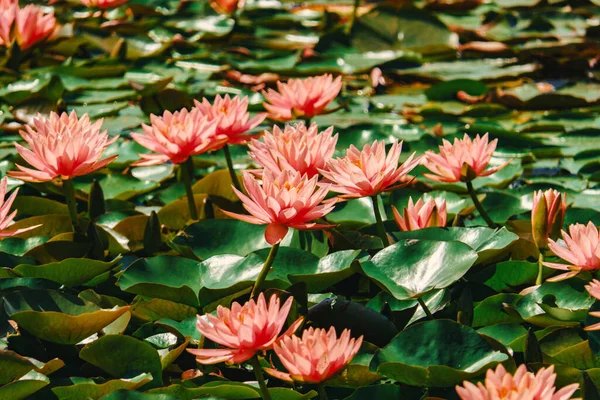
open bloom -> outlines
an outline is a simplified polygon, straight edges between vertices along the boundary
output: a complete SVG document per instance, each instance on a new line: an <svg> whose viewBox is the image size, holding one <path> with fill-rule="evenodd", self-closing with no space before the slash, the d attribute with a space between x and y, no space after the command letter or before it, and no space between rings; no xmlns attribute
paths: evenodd
<svg viewBox="0 0 600 400"><path fill-rule="evenodd" d="M400 166L398 166L402 148L402 143L395 140L386 156L385 146L383 142L374 141L372 145L366 144L361 151L351 144L345 157L330 160L324 169L320 170L321 174L331 183L331 190L342 194L342 198L357 198L377 195L382 192L394 189L401 185L402 181L412 169L419 164L419 159L416 159L414 153Z"/></svg>
<svg viewBox="0 0 600 400"><path fill-rule="evenodd" d="M265 169L262 178L262 183L259 183L252 173L242 170L244 187L248 193L248 197L233 187L233 189L242 202L244 207L251 215L241 215L222 210L226 214L234 218L254 224L268 224L265 233L265 238L268 243L273 245L281 241L286 235L289 227L301 230L321 229L330 227L330 225L311 222L322 217L330 212L334 207L336 199L331 199L323 201L328 192L328 185L317 186L317 176L310 178L297 172L287 170L278 174Z"/></svg>
<svg viewBox="0 0 600 400"><path fill-rule="evenodd" d="M411 231L431 227L445 227L447 220L446 201L444 200L438 205L434 199L430 199L425 203L421 198L414 205L412 198L409 198L408 206L404 208L403 217L400 214L396 208L392 207L396 223L401 231Z"/></svg>
<svg viewBox="0 0 600 400"><path fill-rule="evenodd" d="M544 262L545 266L561 270L571 271L548 279L550 281L554 281L566 279L574 276L581 271L600 269L600 237L599 232L595 225L590 221L587 225L579 224L574 224L569 226L569 235L565 231L561 231L564 242L566 247L549 238L548 245L551 251L561 258L569 262L572 265L556 263Z"/></svg>
<svg viewBox="0 0 600 400"><path fill-rule="evenodd" d="M139 154L142 159L133 165L152 165L161 164L169 160L176 164L184 163L189 157L217 149L227 141L227 135L215 135L216 121L211 121L196 109L189 110L185 109L172 113L166 110L162 116L150 115L151 125L142 124L143 134L131 133L132 138L141 145L159 154Z"/></svg>
<svg viewBox="0 0 600 400"><path fill-rule="evenodd" d="M8 47L11 42L11 31L18 9L18 0L0 0L0 46L4 46Z"/></svg>
<svg viewBox="0 0 600 400"><path fill-rule="evenodd" d="M488 369L485 380L485 384L479 382L477 386L472 383L467 381L463 382L463 386L457 386L456 390L459 396L463 400L567 400L571 399L574 392L578 389L579 385L575 384L569 385L557 391L555 385L556 376L553 365L548 368L541 368L535 375L527 370L524 364L520 365L514 375L509 374L500 363L495 370Z"/></svg>
<svg viewBox="0 0 600 400"><path fill-rule="evenodd" d="M271 89L262 92L267 102L263 103L269 113L271 118L283 121L291 120L297 118L311 118L317 115L322 114L329 103L336 98L340 91L342 86L341 75L334 79L329 73L325 75L303 79L289 79L287 83L277 82L278 91Z"/></svg>
<svg viewBox="0 0 600 400"><path fill-rule="evenodd" d="M211 7L217 12L223 14L230 15L234 13L238 9L244 8L245 0L211 0L210 3Z"/></svg>
<svg viewBox="0 0 600 400"><path fill-rule="evenodd" d="M300 123L296 126L288 125L282 130L277 126L273 126L273 133L265 132L264 141L252 140L249 146L250 150L249 155L259 164L265 168L277 173L287 170L294 170L312 177L319 174L319 169L324 169L327 161L331 159L334 153L338 135L333 135L333 126L320 133L319 134L317 124L313 123L308 130L304 123Z"/></svg>
<svg viewBox="0 0 600 400"><path fill-rule="evenodd" d="M128 0L81 0L82 4L88 7L93 7L103 9L109 9L118 7L126 3L127 3Z"/></svg>
<svg viewBox="0 0 600 400"><path fill-rule="evenodd" d="M531 219L532 223L532 232L534 241L538 248L542 249L547 247L549 238L556 239L560 233L563 223L566 210L566 194L561 194L555 190L550 189L543 192L541 190L534 193Z"/></svg>
<svg viewBox="0 0 600 400"><path fill-rule="evenodd" d="M281 337L279 334L285 322L293 302L292 296L280 308L280 299L273 294L268 305L262 292L256 302L252 299L242 306L236 302L232 304L231 309L221 306L217 306L217 315L206 314L204 317L198 316L196 325L199 332L207 338L214 342L227 347L227 349L188 349L187 351L196 356L198 362L204 364L214 364L222 362L239 364L253 357L255 353L271 349L278 338L292 335L301 325L303 318L297 319Z"/></svg>
<svg viewBox="0 0 600 400"><path fill-rule="evenodd" d="M363 336L357 339L351 338L349 329L345 329L338 339L334 328L332 327L327 331L321 328L315 329L311 327L302 332L302 338L295 336L284 337L273 345L276 354L289 373L286 373L272 369L266 369L265 371L275 377L289 382L294 381L308 383L319 383L325 381L339 371L349 363L361 347Z"/></svg>
<svg viewBox="0 0 600 400"><path fill-rule="evenodd" d="M594 278L588 285L584 286L590 295L600 301L600 281ZM600 322L592 325L585 327L585 330L590 331L600 330ZM600 311L596 311L594 312L589 312L589 315L600 318Z"/></svg>
<svg viewBox="0 0 600 400"><path fill-rule="evenodd" d="M56 29L56 19L53 12L45 13L40 7L30 4L17 11L15 23L16 29L16 40L22 50L27 49L38 43L47 39Z"/></svg>
<svg viewBox="0 0 600 400"><path fill-rule="evenodd" d="M195 105L199 112L207 117L209 121L216 121L216 135L227 135L227 144L243 144L253 137L259 136L257 135L246 135L246 132L258 126L266 117L266 113L261 113L250 119L250 115L248 112L248 97L241 98L237 96L231 99L228 94L223 98L217 94L212 105L205 97L202 102L196 100Z"/></svg>
<svg viewBox="0 0 600 400"><path fill-rule="evenodd" d="M116 141L118 137L109 138L107 131L101 131L102 119L92 124L86 113L79 119L74 111L69 114L65 112L60 115L52 112L48 119L41 116L34 119L33 127L26 126L24 131L20 131L21 137L29 144L29 149L19 144L15 144L17 150L23 159L29 163L33 168L24 167L18 164L16 166L21 171L10 171L9 175L25 181L38 182L50 181L56 178L69 179L78 176L86 175L104 167L118 157L118 154L101 160L102 154L106 147Z"/></svg>
<svg viewBox="0 0 600 400"><path fill-rule="evenodd" d="M36 228L41 225L32 226L27 228L12 230L8 229L12 223L18 211L16 210L9 214L9 212L18 193L19 189L15 189L8 199L5 200L5 196L7 191L7 185L8 177L5 176L0 182L0 239L16 235Z"/></svg>
<svg viewBox="0 0 600 400"><path fill-rule="evenodd" d="M453 144L444 139L442 144L439 148L439 155L431 151L426 152L424 163L425 167L431 171L431 174L423 174L428 178L436 181L452 183L453 182L465 182L473 180L477 177L488 176L500 170L509 164L510 160L500 166L486 170L497 145L497 138L488 143L489 137L487 133L482 138L478 135L472 140L466 133L462 139L455 138Z"/></svg>

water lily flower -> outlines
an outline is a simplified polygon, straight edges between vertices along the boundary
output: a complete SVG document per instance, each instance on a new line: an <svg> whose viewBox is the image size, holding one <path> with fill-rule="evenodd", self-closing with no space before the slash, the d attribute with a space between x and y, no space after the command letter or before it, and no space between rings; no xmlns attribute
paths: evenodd
<svg viewBox="0 0 600 400"><path fill-rule="evenodd" d="M18 0L0 0L0 46L8 47L11 42L11 31L18 9Z"/></svg>
<svg viewBox="0 0 600 400"><path fill-rule="evenodd" d="M213 9L217 12L222 14L231 15L235 13L239 9L243 9L245 2L245 0L210 0L210 4Z"/></svg>
<svg viewBox="0 0 600 400"><path fill-rule="evenodd" d="M600 236L597 227L590 221L587 225L581 224L574 224L569 226L569 235L565 231L561 231L565 246L558 243L551 239L548 240L548 245L551 251L559 257L569 262L570 264L544 262L543 265L552 268L569 271L570 272L553 277L547 280L552 281L564 280L576 275L581 271L600 270Z"/></svg>
<svg viewBox="0 0 600 400"><path fill-rule="evenodd" d="M266 241L272 245L278 244L286 235L289 228L304 230L324 229L330 227L330 225L311 222L328 214L334 207L336 199L323 200L329 191L329 185L325 184L318 187L317 175L310 178L297 172L288 170L279 173L275 173L269 170L264 170L261 184L252 173L247 171L242 171L244 186L249 196L234 188L236 194L242 202L244 207L251 215L243 215L221 210L226 214L234 218L253 224L266 224L265 237Z"/></svg>
<svg viewBox="0 0 600 400"><path fill-rule="evenodd" d="M555 385L556 375L554 372L554 366L539 369L536 374L527 371L526 366L523 364L518 367L514 375L509 374L501 364L498 364L495 371L492 369L488 369L484 383L479 383L476 385L467 381L463 382L463 386L457 386L456 390L461 400L494 400L498 399L515 400L569 400L578 388L579 384L572 384L564 387L557 391Z"/></svg>
<svg viewBox="0 0 600 400"><path fill-rule="evenodd" d="M556 239L560 233L563 223L566 210L566 194L562 194L555 190L549 189L544 192L540 191L535 192L533 198L533 205L531 218L533 239L539 249L543 249L547 247L549 238Z"/></svg>
<svg viewBox="0 0 600 400"><path fill-rule="evenodd" d="M585 286L586 289L591 296L600 301L600 281L594 278L589 284ZM587 331L593 331L600 330L600 322L583 328ZM589 313L589 315L593 316L600 319L600 311L594 311Z"/></svg>
<svg viewBox="0 0 600 400"><path fill-rule="evenodd" d="M213 364L224 362L231 364L240 364L250 359L257 353L272 349L277 340L293 334L300 326L303 320L302 316L297 320L280 336L280 332L285 322L293 302L292 296L280 308L280 299L274 295L270 298L268 305L262 292L258 297L257 301L251 300L242 305L236 302L232 304L231 309L218 305L216 316L209 314L197 317L197 329L204 337L227 348L221 349L188 349L187 351L196 356L198 362L204 364Z"/></svg>
<svg viewBox="0 0 600 400"><path fill-rule="evenodd" d="M81 0L82 4L88 7L91 7L103 9L110 9L118 7L126 3L127 3L128 0Z"/></svg>
<svg viewBox="0 0 600 400"><path fill-rule="evenodd" d="M267 373L277 378L290 382L294 381L305 383L320 383L330 378L348 364L360 349L363 340L362 336L357 339L351 338L349 329L345 329L338 339L334 328L332 327L327 331L321 328L315 329L311 327L303 331L301 339L297 336L285 336L274 344L273 349L289 373L286 373L272 369L264 369Z"/></svg>
<svg viewBox="0 0 600 400"><path fill-rule="evenodd" d="M396 223L401 231L411 231L431 227L445 227L447 220L446 201L444 200L438 205L433 197L426 202L420 199L414 204L411 196L407 207L405 207L403 213L404 217L402 217L396 208L392 206L393 213Z"/></svg>
<svg viewBox="0 0 600 400"><path fill-rule="evenodd" d="M313 123L308 129L303 122L294 125L286 125L283 131L275 125L272 133L266 131L262 141L254 140L249 144L251 158L266 169L279 173L285 170L294 170L311 178L319 173L319 169L324 169L327 163L333 156L338 138L337 134L333 135L333 126L319 133L317 124Z"/></svg>
<svg viewBox="0 0 600 400"><path fill-rule="evenodd" d="M266 100L263 104L268 113L271 118L282 121L286 121L298 118L309 119L324 112L329 103L335 99L341 90L342 84L341 75L334 79L329 73L325 75L303 79L290 79L285 83L277 82L278 91L271 89L262 92Z"/></svg>
<svg viewBox="0 0 600 400"><path fill-rule="evenodd" d="M16 39L19 46L22 50L27 49L40 42L44 41L56 30L57 26L56 19L53 12L45 13L40 7L30 4L18 10L15 18L16 34Z"/></svg>
<svg viewBox="0 0 600 400"><path fill-rule="evenodd" d="M18 193L19 189L15 189L11 195L5 201L5 196L7 192L7 187L8 177L5 176L0 182L0 239L13 236L36 228L42 225L37 225L25 228L13 230L9 229L18 211L16 210L9 214L9 212Z"/></svg>

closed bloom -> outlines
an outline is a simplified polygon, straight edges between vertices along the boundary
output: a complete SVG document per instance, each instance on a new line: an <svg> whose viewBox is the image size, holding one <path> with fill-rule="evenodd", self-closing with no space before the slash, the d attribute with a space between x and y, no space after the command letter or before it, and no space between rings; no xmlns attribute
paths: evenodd
<svg viewBox="0 0 600 400"><path fill-rule="evenodd" d="M55 30L57 26L53 11L47 14L37 6L30 4L23 8L18 10L16 16L16 40L22 50L28 49L34 45L47 39Z"/></svg>
<svg viewBox="0 0 600 400"><path fill-rule="evenodd" d="M477 386L472 383L467 381L463 382L463 386L457 386L456 390L459 396L463 400L567 400L571 399L574 392L578 389L579 385L575 384L569 385L557 391L555 385L556 376L553 365L548 368L541 368L535 375L527 370L524 364L520 365L514 375L509 374L500 363L495 370L488 369L485 380L485 384L479 382Z"/></svg>
<svg viewBox="0 0 600 400"><path fill-rule="evenodd" d="M18 0L0 0L0 46L8 47L12 41L11 36L11 31L18 9Z"/></svg>
<svg viewBox="0 0 600 400"><path fill-rule="evenodd" d="M271 245L278 243L286 236L289 228L302 230L321 229L331 227L328 225L311 222L328 214L334 207L336 199L331 199L323 201L328 192L328 185L317 186L317 176L310 178L297 172L287 170L277 174L266 169L263 173L261 184L249 171L242 171L244 187L248 193L248 197L233 187L233 189L242 202L244 207L251 215L236 214L223 210L224 213L234 218L254 224L266 224L265 239Z"/></svg>
<svg viewBox="0 0 600 400"><path fill-rule="evenodd" d="M330 160L324 169L320 170L321 174L331 183L331 190L342 194L341 198L357 198L377 195L382 192L399 187L410 171L420 163L413 152L401 166L398 166L402 148L402 143L395 140L386 156L384 141L374 141L372 145L366 144L361 151L351 144L345 157Z"/></svg>
<svg viewBox="0 0 600 400"><path fill-rule="evenodd" d="M246 132L258 126L265 118L267 114L261 113L250 119L250 115L248 112L248 97L241 98L238 96L231 98L227 95L223 98L217 95L212 104L206 98L201 102L195 100L195 105L201 114L206 116L209 121L216 121L216 135L227 135L227 144L243 144L253 137L259 136L257 135L246 135Z"/></svg>
<svg viewBox="0 0 600 400"><path fill-rule="evenodd" d="M271 297L268 305L262 292L256 302L252 299L242 306L236 302L232 304L231 309L221 306L217 306L217 315L206 314L204 317L198 316L196 325L199 332L205 337L216 343L228 348L225 349L188 349L187 351L196 356L198 362L204 364L213 364L224 362L231 364L238 364L247 361L258 352L270 350L279 338L291 335L299 328L302 322L302 317L295 321L283 335L279 336L281 330L285 322L293 302L292 296L280 308L280 300L275 294Z"/></svg>
<svg viewBox="0 0 600 400"><path fill-rule="evenodd" d="M538 248L542 249L547 247L549 238L556 239L560 233L563 223L564 217L566 210L566 194L562 194L555 190L540 191L534 192L532 213L531 217L532 221L532 229L533 239Z"/></svg>
<svg viewBox="0 0 600 400"><path fill-rule="evenodd" d="M392 207L396 223L401 231L411 231L431 227L445 227L447 220L446 201L442 200L439 206L434 199L430 199L425 203L421 198L414 205L412 198L409 198L408 207L404 208L403 217L400 214L396 208Z"/></svg>
<svg viewBox="0 0 600 400"><path fill-rule="evenodd" d="M357 339L351 338L349 329L345 329L338 339L334 328L332 327L327 331L321 328L315 329L311 327L302 333L302 338L295 336L286 336L273 345L273 349L289 373L286 373L272 369L266 369L265 371L276 378L291 382L294 381L306 383L319 383L325 381L346 366L360 349L363 338L362 336Z"/></svg>
<svg viewBox="0 0 600 400"><path fill-rule="evenodd" d="M127 3L128 0L81 0L82 4L88 7L93 7L103 9L109 9L118 7L126 3Z"/></svg>
<svg viewBox="0 0 600 400"><path fill-rule="evenodd" d="M15 189L8 199L5 200L5 196L7 191L7 185L8 177L5 176L0 182L0 239L16 235L36 228L41 225L32 226L27 228L12 230L8 229L12 223L18 211L16 210L9 214L9 212L18 193L19 189Z"/></svg>
<svg viewBox="0 0 600 400"><path fill-rule="evenodd" d="M290 79L285 83L277 81L278 91L271 89L263 93L267 102L263 103L268 112L270 117L277 120L284 121L300 118L311 118L317 115L322 114L330 102L336 98L340 91L342 86L341 75L334 79L329 73L325 75L303 79Z"/></svg>
<svg viewBox="0 0 600 400"><path fill-rule="evenodd" d="M245 0L211 0L210 3L211 7L217 12L223 14L230 15L234 13L238 9L244 8Z"/></svg>
<svg viewBox="0 0 600 400"><path fill-rule="evenodd" d="M273 133L265 132L264 141L252 140L249 146L250 150L249 155L259 164L265 168L277 173L287 170L294 170L302 174L307 174L309 178L319 174L319 169L324 169L327 161L331 159L334 153L338 135L333 135L333 126L320 133L319 134L317 124L313 123L308 130L303 122L295 126L288 125L282 130L277 126L273 126Z"/></svg>
<svg viewBox="0 0 600 400"><path fill-rule="evenodd" d="M172 113L166 110L162 116L150 115L151 125L142 124L144 134L132 133L131 137L141 145L158 154L139 154L142 159L133 165L155 165L170 161L176 164L185 162L190 157L220 148L227 140L227 135L215 135L216 121L211 121L196 109L189 110L185 109Z"/></svg>
<svg viewBox="0 0 600 400"><path fill-rule="evenodd" d="M17 150L23 159L29 163L33 168L24 167L18 164L16 166L21 171L10 171L9 175L25 181L36 182L43 182L52 180L56 178L66 179L89 174L104 167L118 157L118 154L101 160L104 149L116 141L118 137L109 138L107 131L101 131L102 119L92 124L86 113L79 119L74 111L69 114L65 112L60 115L52 112L48 119L40 116L33 120L33 128L27 125L24 131L20 131L21 136L28 144L30 148L15 144Z"/></svg>
<svg viewBox="0 0 600 400"><path fill-rule="evenodd" d="M600 301L600 283L597 279L593 279L588 285L584 286L590 295ZM597 323L584 328L585 330L590 331L600 330L600 323ZM589 312L589 315L600 318L600 311L596 311L594 312Z"/></svg>
<svg viewBox="0 0 600 400"><path fill-rule="evenodd" d="M478 135L472 140L466 133L462 140L455 138L453 144L444 139L442 144L439 148L439 155L431 151L426 152L424 164L432 173L423 175L428 178L437 181L450 183L455 182L465 182L470 181L478 177L488 176L500 170L509 164L510 160L500 166L486 170L497 145L497 138L488 143L489 137L487 133L482 137Z"/></svg>
<svg viewBox="0 0 600 400"><path fill-rule="evenodd" d="M569 235L565 231L561 231L565 246L560 244L549 238L548 245L551 251L559 257L569 262L571 265L556 263L544 262L545 266L561 270L571 271L548 279L550 281L556 281L566 279L576 275L581 271L596 270L600 269L600 237L599 232L595 225L590 221L587 225L579 224L574 224L569 226Z"/></svg>

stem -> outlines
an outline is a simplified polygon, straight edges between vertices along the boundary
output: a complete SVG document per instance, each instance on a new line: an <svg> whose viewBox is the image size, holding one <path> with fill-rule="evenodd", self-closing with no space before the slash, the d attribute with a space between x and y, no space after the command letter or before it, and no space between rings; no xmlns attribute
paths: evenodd
<svg viewBox="0 0 600 400"><path fill-rule="evenodd" d="M389 239L388 239L380 212L378 206L378 196L374 194L371 198L373 203L373 207L376 220L377 230L380 237L382 241L384 248L390 245Z"/></svg>
<svg viewBox="0 0 600 400"><path fill-rule="evenodd" d="M255 354L250 360L255 376L257 380L262 394L262 398L265 400L272 400L268 390L262 371L257 355Z"/></svg>
<svg viewBox="0 0 600 400"><path fill-rule="evenodd" d="M236 172L234 168L231 156L228 145L226 144L223 148L227 164L231 179L233 185L237 190L242 191Z"/></svg>
<svg viewBox="0 0 600 400"><path fill-rule="evenodd" d="M417 300L419 304L424 311L427 316L430 320L432 320L434 319L432 314L426 305L422 298L417 298Z"/></svg>
<svg viewBox="0 0 600 400"><path fill-rule="evenodd" d="M181 165L183 182L185 187L189 210L191 219L193 220L197 220L198 216L195 201L191 183L194 169L192 157L188 157L188 159Z"/></svg>
<svg viewBox="0 0 600 400"><path fill-rule="evenodd" d="M357 19L358 9L360 4L360 0L354 0L353 8L353 12L351 18L350 24L348 30L348 35L351 35L353 32L354 26Z"/></svg>
<svg viewBox="0 0 600 400"><path fill-rule="evenodd" d="M75 194L75 190L73 182L71 179L63 180L63 189L65 198L67 203L68 209L72 224L74 233L81 234L83 233L78 220L77 206Z"/></svg>
<svg viewBox="0 0 600 400"><path fill-rule="evenodd" d="M497 226L489 216L478 199L477 194L473 186L471 181L467 181L466 183L469 194L474 204L480 215L485 221L489 227L493 229L497 228Z"/></svg>
<svg viewBox="0 0 600 400"><path fill-rule="evenodd" d="M304 118L301 120L303 120L306 127L307 128L309 128L311 124L312 118Z"/></svg>
<svg viewBox="0 0 600 400"><path fill-rule="evenodd" d="M538 274L536 280L536 285L541 285L543 282L543 260L544 260L542 251L540 248L540 251L538 261Z"/></svg>
<svg viewBox="0 0 600 400"><path fill-rule="evenodd" d="M328 400L328 397L326 392L324 383L322 383L318 385L319 399L320 400Z"/></svg>
<svg viewBox="0 0 600 400"><path fill-rule="evenodd" d="M250 298L255 298L259 291L261 286L264 282L271 268L278 251L279 247L279 243L272 246L268 256L258 276L251 293Z"/></svg>

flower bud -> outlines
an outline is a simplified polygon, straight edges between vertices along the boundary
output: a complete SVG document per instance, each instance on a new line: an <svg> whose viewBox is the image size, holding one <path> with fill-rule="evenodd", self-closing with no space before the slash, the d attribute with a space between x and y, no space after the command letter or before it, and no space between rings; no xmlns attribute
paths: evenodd
<svg viewBox="0 0 600 400"><path fill-rule="evenodd" d="M539 249L543 249L547 247L549 238L555 239L559 236L563 223L566 207L566 194L562 194L555 190L550 189L544 192L540 190L534 193L531 219L532 225L532 233L534 242Z"/></svg>

